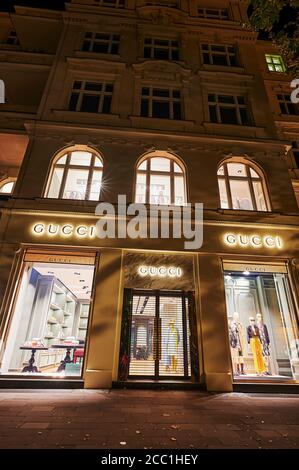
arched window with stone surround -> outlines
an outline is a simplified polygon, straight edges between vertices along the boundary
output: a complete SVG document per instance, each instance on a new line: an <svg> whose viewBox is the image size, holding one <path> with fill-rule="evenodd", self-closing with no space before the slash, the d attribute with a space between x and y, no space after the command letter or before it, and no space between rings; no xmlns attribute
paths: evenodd
<svg viewBox="0 0 299 470"><path fill-rule="evenodd" d="M271 211L268 194L263 173L255 164L244 159L238 159L232 158L223 162L218 169L217 174L219 191L220 195L221 208L226 209L248 210L257 211Z"/></svg>
<svg viewBox="0 0 299 470"><path fill-rule="evenodd" d="M185 169L181 161L176 157L170 153L165 151L154 151L143 157L138 163L136 171L135 202L140 203L167 205L183 205L187 203L186 190L186 184Z"/></svg>
<svg viewBox="0 0 299 470"><path fill-rule="evenodd" d="M100 155L91 148L83 146L74 147L68 148L59 153L57 157L53 161L47 186L45 193L45 197L51 198L77 200L99 201L102 180L103 164Z"/></svg>
<svg viewBox="0 0 299 470"><path fill-rule="evenodd" d="M16 178L6 178L1 181L0 182L0 195L8 195L12 194L15 186L16 180Z"/></svg>

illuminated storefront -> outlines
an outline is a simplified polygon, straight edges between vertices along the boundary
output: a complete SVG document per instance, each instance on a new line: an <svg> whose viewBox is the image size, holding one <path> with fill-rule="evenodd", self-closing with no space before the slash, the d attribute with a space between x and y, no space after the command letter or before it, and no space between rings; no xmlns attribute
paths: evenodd
<svg viewBox="0 0 299 470"><path fill-rule="evenodd" d="M268 383L295 384L299 382L298 335L298 262L295 229L270 226L255 228L245 223L228 227L206 221L204 228L204 244L198 252L183 252L181 240L170 240L168 250L156 249L148 240L140 241L137 249L135 240L102 241L95 236L96 217L82 216L74 218L43 213L42 217L21 213L11 218L6 235L16 240L14 251L7 255L3 267L7 275L7 286L2 309L1 380L21 377L33 383L38 379L67 381L78 380L87 388L108 388L116 384L147 382L195 383L209 390L232 391L235 384Z"/></svg>

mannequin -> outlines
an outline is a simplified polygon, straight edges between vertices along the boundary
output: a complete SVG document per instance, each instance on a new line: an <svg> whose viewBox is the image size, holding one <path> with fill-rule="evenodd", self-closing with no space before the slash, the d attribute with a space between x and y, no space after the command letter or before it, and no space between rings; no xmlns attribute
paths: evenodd
<svg viewBox="0 0 299 470"><path fill-rule="evenodd" d="M267 327L263 322L262 314L257 312L256 317L256 323L259 329L260 337L262 345L262 354L264 359L266 370L265 374L268 375L272 375L269 371L270 348L270 340L268 331Z"/></svg>
<svg viewBox="0 0 299 470"><path fill-rule="evenodd" d="M173 372L177 372L177 368L178 360L177 358L178 354L178 348L180 340L180 335L178 330L176 326L175 325L175 321L171 320L168 325L168 328L166 338L166 357L168 358L167 362L168 366L167 370L169 370L169 368L170 364Z"/></svg>
<svg viewBox="0 0 299 470"><path fill-rule="evenodd" d="M257 375L260 376L264 374L266 370L264 361L262 353L262 346L259 329L255 322L254 317L250 317L249 320L250 324L247 328L247 335L248 343L250 344L253 355L254 363L255 370Z"/></svg>
<svg viewBox="0 0 299 470"><path fill-rule="evenodd" d="M238 312L233 312L233 318L229 326L229 338L231 350L231 354L234 372L235 375L241 375L239 374L245 375L244 366L244 354L246 349L243 327L239 320L239 316Z"/></svg>

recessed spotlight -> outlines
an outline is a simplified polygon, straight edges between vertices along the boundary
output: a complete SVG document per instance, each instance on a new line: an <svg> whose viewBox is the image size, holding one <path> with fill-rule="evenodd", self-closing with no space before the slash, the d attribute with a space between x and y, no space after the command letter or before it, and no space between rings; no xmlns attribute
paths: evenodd
<svg viewBox="0 0 299 470"><path fill-rule="evenodd" d="M50 271L48 271L48 274L54 274L54 272Z"/></svg>
<svg viewBox="0 0 299 470"><path fill-rule="evenodd" d="M248 270L244 270L246 271L243 271L243 275L247 275L246 276L250 275L250 272Z"/></svg>
<svg viewBox="0 0 299 470"><path fill-rule="evenodd" d="M80 277L81 273L79 272L74 272L75 275L79 275Z"/></svg>

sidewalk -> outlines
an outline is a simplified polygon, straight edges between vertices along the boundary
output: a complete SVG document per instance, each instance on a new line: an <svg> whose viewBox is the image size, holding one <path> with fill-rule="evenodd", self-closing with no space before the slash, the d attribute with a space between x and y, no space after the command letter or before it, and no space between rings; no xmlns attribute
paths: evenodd
<svg viewBox="0 0 299 470"><path fill-rule="evenodd" d="M196 391L168 391L122 390L105 391L91 390L0 390L0 448L105 448L109 449L120 448L174 448L299 448L299 395L231 394L209 394Z"/></svg>

